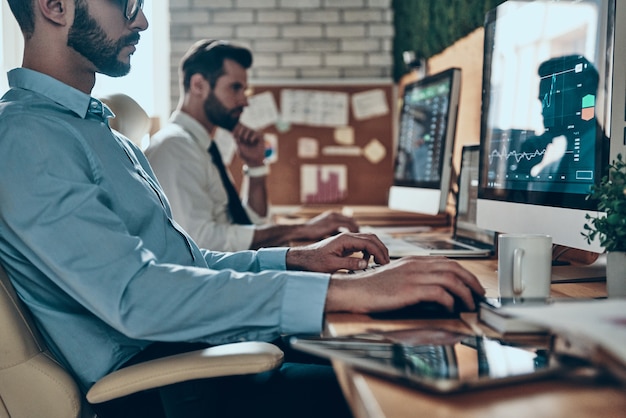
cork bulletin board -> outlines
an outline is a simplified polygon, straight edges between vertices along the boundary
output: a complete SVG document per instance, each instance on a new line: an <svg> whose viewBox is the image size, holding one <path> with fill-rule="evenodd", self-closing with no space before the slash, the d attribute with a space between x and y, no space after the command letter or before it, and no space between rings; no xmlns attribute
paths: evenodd
<svg viewBox="0 0 626 418"><path fill-rule="evenodd" d="M273 205L386 205L390 186L393 180L393 136L396 116L397 94L395 84L380 82L330 84L312 83L288 85L253 85L249 105L241 119L242 123L265 133L268 159L271 163L268 181L270 201ZM236 183L241 184L241 163L236 157L231 164L231 170Z"/></svg>

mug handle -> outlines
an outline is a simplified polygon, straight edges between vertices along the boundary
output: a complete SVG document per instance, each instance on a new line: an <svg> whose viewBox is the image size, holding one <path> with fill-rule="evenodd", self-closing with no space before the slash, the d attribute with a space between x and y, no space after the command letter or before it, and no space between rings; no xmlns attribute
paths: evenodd
<svg viewBox="0 0 626 418"><path fill-rule="evenodd" d="M516 248L513 253L513 291L515 295L521 295L524 289L522 281L522 260L524 253L524 249L520 248Z"/></svg>

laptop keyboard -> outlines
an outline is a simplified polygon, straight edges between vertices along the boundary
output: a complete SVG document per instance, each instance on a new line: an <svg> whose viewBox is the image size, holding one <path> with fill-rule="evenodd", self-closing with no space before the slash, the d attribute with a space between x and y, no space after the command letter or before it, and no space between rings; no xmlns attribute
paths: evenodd
<svg viewBox="0 0 626 418"><path fill-rule="evenodd" d="M448 250L467 249L467 247L459 245L453 242L442 240L424 241L423 238L411 237L407 237L402 238L407 242L420 248L429 249L439 249Z"/></svg>
<svg viewBox="0 0 626 418"><path fill-rule="evenodd" d="M389 248L397 249L410 248L418 248L426 250L435 249L449 250L452 249L467 249L467 247L458 245L452 242L445 240L439 240L425 241L423 236L414 235L405 235L401 237L393 237L388 235L386 236L379 236L382 242Z"/></svg>

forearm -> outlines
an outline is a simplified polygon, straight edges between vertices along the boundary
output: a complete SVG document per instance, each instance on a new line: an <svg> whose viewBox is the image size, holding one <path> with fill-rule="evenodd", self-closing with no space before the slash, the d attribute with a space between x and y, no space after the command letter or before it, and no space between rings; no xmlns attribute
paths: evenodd
<svg viewBox="0 0 626 418"><path fill-rule="evenodd" d="M250 249L256 249L266 247L288 245L293 241L298 240L302 235L301 230L302 232L303 225L264 225L256 227Z"/></svg>
<svg viewBox="0 0 626 418"><path fill-rule="evenodd" d="M347 274L333 274L330 279L329 284L324 311L327 312L355 312L366 311L356 306L355 302L358 301L358 297L355 297L354 286L351 287L351 283L352 279ZM362 296L367 298L367 294Z"/></svg>
<svg viewBox="0 0 626 418"><path fill-rule="evenodd" d="M247 191L244 203L261 217L267 217L268 213L268 196L266 180L268 176L250 177L245 175L243 188Z"/></svg>

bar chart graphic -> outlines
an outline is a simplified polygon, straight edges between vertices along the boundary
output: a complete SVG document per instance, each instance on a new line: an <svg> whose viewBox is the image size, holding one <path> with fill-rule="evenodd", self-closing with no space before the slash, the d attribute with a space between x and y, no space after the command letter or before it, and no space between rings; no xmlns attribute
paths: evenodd
<svg viewBox="0 0 626 418"><path fill-rule="evenodd" d="M301 166L300 174L301 176L301 202L309 204L334 203L344 200L347 195L347 167L344 165L321 165L305 164Z"/></svg>

